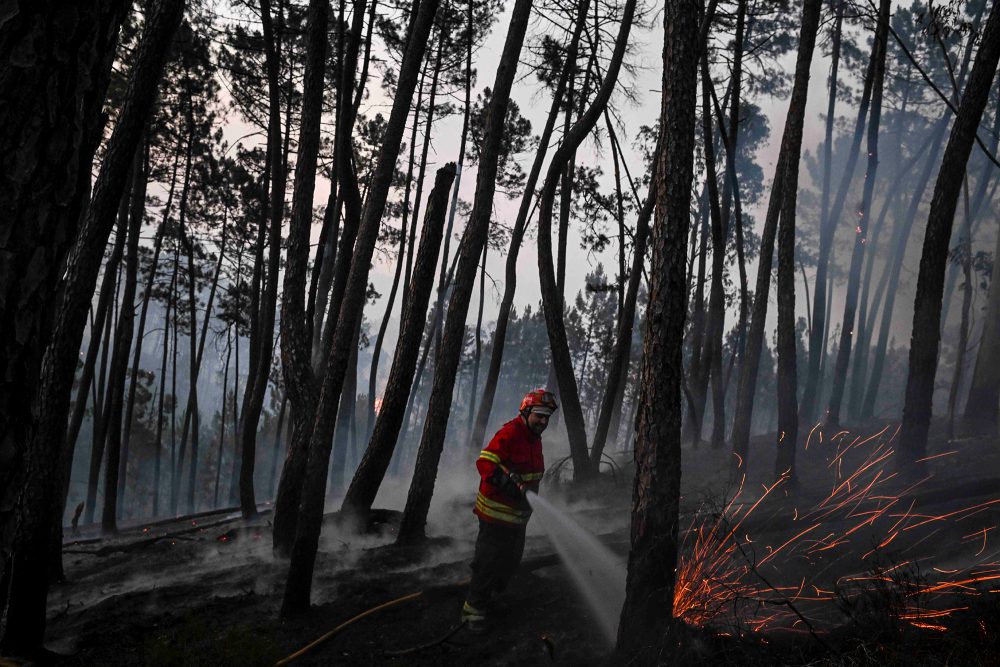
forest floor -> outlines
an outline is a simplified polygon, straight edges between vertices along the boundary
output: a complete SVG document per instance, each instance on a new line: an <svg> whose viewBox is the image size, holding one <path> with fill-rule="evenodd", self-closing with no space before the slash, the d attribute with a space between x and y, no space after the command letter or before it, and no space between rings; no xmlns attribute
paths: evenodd
<svg viewBox="0 0 1000 667"><path fill-rule="evenodd" d="M235 515L218 514L130 528L113 538L67 534L64 559L68 583L54 587L50 595L49 648L67 655L60 665L271 665L366 610L421 590L424 594L357 621L293 663L305 665L561 665L652 664L738 665L995 664L1000 646L1000 596L985 593L1000 590L1000 449L996 438L932 438L927 478L903 479L892 472L893 425L880 433L885 423L850 434L812 434L809 449L799 454L799 486L772 485L773 438L754 439L749 475L737 500L727 505L740 488L727 480L725 451L685 447L681 534L687 535L680 572L691 607L685 617L692 626L629 661L613 654L597 628L594 614L537 526L529 532L524 564L483 637L457 627L477 526L470 510L472 493L448 501L454 529L450 535L433 535L421 547L393 547L397 512L378 512L381 523L368 535L345 534L329 516L316 565L312 612L298 619L278 620L286 564L271 556L269 513L248 527ZM549 483L541 491L626 558L632 470L624 464L588 490L571 492Z"/></svg>

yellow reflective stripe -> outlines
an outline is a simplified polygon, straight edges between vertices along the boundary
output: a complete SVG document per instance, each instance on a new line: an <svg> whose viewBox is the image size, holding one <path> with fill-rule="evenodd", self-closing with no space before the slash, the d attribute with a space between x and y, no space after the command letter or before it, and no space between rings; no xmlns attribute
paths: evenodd
<svg viewBox="0 0 1000 667"><path fill-rule="evenodd" d="M481 493L478 493L476 501L477 503L494 510L515 516L522 516L527 517L531 515L531 511L519 510L506 504L491 500L486 497Z"/></svg>
<svg viewBox="0 0 1000 667"><path fill-rule="evenodd" d="M494 453L486 450L482 450L479 458L487 460L499 465L501 464L501 459Z"/></svg>
<svg viewBox="0 0 1000 667"><path fill-rule="evenodd" d="M466 601L463 606L462 613L462 620L467 621L477 621L485 619L485 612L476 608Z"/></svg>
<svg viewBox="0 0 1000 667"><path fill-rule="evenodd" d="M523 517L491 509L477 501L476 506L477 511L486 516L506 523L517 524L526 524L528 519L527 517Z"/></svg>
<svg viewBox="0 0 1000 667"><path fill-rule="evenodd" d="M536 473L527 473L519 475L523 481L534 481L542 479L544 472L540 472Z"/></svg>

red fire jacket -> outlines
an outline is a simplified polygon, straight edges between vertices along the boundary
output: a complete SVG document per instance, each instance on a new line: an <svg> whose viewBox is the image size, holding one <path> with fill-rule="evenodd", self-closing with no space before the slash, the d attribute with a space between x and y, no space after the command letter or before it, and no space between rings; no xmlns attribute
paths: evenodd
<svg viewBox="0 0 1000 667"><path fill-rule="evenodd" d="M506 467L509 472L518 474L530 490L537 492L544 470L541 438L530 430L522 417L518 416L504 425L494 436L477 461L477 468L481 476L481 480L475 506L474 513L485 521L521 527L526 524L531 514L530 504L522 497L508 494L489 481L498 465Z"/></svg>

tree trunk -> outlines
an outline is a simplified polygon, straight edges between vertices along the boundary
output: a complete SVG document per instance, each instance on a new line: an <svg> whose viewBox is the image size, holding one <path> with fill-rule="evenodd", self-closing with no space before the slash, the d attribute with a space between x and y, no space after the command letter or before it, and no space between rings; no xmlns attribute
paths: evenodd
<svg viewBox="0 0 1000 667"><path fill-rule="evenodd" d="M288 403L287 394L282 400L275 431L271 467L269 478L268 497L273 498L275 491L277 476L277 464L279 457L282 440L282 433L284 426Z"/></svg>
<svg viewBox="0 0 1000 667"><path fill-rule="evenodd" d="M945 112L932 131L934 144L930 151L923 171L915 187L906 214L901 217L901 225L895 237L894 249L888 270L886 295L881 317L879 336L872 357L872 368L861 413L864 418L872 417L879 389L889 337L898 283L908 240L927 186L937 164L950 116L950 112Z"/></svg>
<svg viewBox="0 0 1000 667"><path fill-rule="evenodd" d="M415 161L415 141L422 96L422 86L418 86L418 94L416 107L414 111L414 122L411 135L410 149L400 234L400 240L395 271L385 309L373 349L369 379L368 418L366 424L367 434L370 438L370 431L374 427L378 372L382 347L391 317L404 266L406 262L407 244L407 235L410 205L410 189L413 165ZM405 311L406 297L404 294L399 312ZM415 218L412 225L416 225ZM409 287L405 285L404 291Z"/></svg>
<svg viewBox="0 0 1000 667"><path fill-rule="evenodd" d="M42 0L10 6L0 31L0 83L4 100L17 100L0 108L0 173L5 181L0 196L0 425L0 537L0 618L6 605L9 560L14 544L17 519L14 509L25 480L28 459L27 440L34 426L32 402L39 384L41 360L52 329L49 305L54 298L88 198L92 163L107 120L102 110L118 43L119 28L130 6L121 0L104 0L82 4ZM4 640L17 646L16 634Z"/></svg>
<svg viewBox="0 0 1000 667"><path fill-rule="evenodd" d="M1000 350L1000 288L995 287L996 282L991 282L987 298L983 330L964 413L964 417L975 430L985 432L996 429L998 412L1000 405L1000 374L995 372L1000 365ZM986 188L990 182L997 183L991 176L995 165L985 160L977 188L972 215L973 220L977 220L983 202L986 198ZM994 113L991 149L995 155L1000 139L1000 104ZM1000 257L1000 250L994 250L994 258ZM1000 233L996 244L1000 247Z"/></svg>
<svg viewBox="0 0 1000 667"><path fill-rule="evenodd" d="M964 416L977 432L988 432L996 426L1000 399L1000 373L995 372L1000 366L1000 281L995 277L991 283L987 299L982 336L970 388L965 407ZM998 234L997 244L993 257L1000 257L1000 234Z"/></svg>
<svg viewBox="0 0 1000 667"><path fill-rule="evenodd" d="M283 364L291 410L292 430L274 502L274 524L272 542L275 553L282 556L290 554L296 537L301 495L306 473L317 405L321 398L319 354L335 325L341 306L347 274L352 261L360 216L361 200L357 177L351 160L354 108L342 101L349 98L353 87L363 21L364 0L354 2L351 28L343 59L338 97L341 101L338 107L335 146L337 177L340 198L344 203L344 223L334 269L334 277L325 329L321 338L321 348L316 348L314 336L309 367L301 356L304 339L301 332L292 326L290 339L282 341ZM293 205L293 227L289 237L292 276L286 271L282 321L295 318L296 309L300 307L295 286L304 283L304 256L308 257L309 227L303 219L311 209L311 197L302 192L297 216ZM322 322L321 310L317 309L314 326L319 328ZM317 49L318 34L311 32L311 47ZM320 77L314 68L309 70L312 77ZM295 380L289 381L289 370L295 374Z"/></svg>
<svg viewBox="0 0 1000 667"><path fill-rule="evenodd" d="M778 265L777 288L778 303L777 342L778 366L778 437L775 476L788 474L794 484L796 478L795 459L798 436L797 373L795 322L794 255L798 170L810 67L819 23L821 0L809 0L803 6L802 23L793 92L786 127L791 126L791 145L782 185L781 217L778 232ZM875 94L880 102L881 92L880 87ZM888 9L888 0L882 0L883 6ZM802 97L796 99L796 92ZM797 110L793 116L792 107Z"/></svg>
<svg viewBox="0 0 1000 667"><path fill-rule="evenodd" d="M416 103L413 112L413 123L411 129L409 143L409 156L407 162L406 183L404 191L401 234L404 242L409 232L411 244L401 243L401 248L408 247L409 254L401 252L399 260L401 266L405 267L402 284L403 296L400 312L405 309L405 301L412 273L412 256L415 251L412 243L415 239L416 216L413 217L414 222L408 225L412 209L411 204L411 193L413 181L413 172L416 165L416 151L423 99L424 85L428 66L425 62L417 88ZM386 323L387 318L383 318L383 322Z"/></svg>
<svg viewBox="0 0 1000 667"><path fill-rule="evenodd" d="M854 329L863 258L868 236L872 194L878 166L878 133L880 124L885 67L890 6L889 0L881 0L873 50L874 69L872 101L868 125L867 154L868 158L861 205L858 211L839 345L835 366L830 400L826 420L834 431L839 429L841 407L854 335Z"/></svg>
<svg viewBox="0 0 1000 667"><path fill-rule="evenodd" d="M579 42L589 5L589 0L581 0L572 37L568 47L563 68L560 74L532 166L527 179L512 233L505 264L504 292L500 304L494 333L489 366L471 438L470 449L478 449L482 447L494 400L502 362L510 314L516 289L517 269L517 260L525 231L537 182L551 138L570 74L571 64L575 62Z"/></svg>
<svg viewBox="0 0 1000 667"><path fill-rule="evenodd" d="M213 502L212 508L218 508L219 504L219 494L225 437L227 429L227 416L228 380L232 350L231 330L227 327L227 341L222 388L222 405L220 419L218 450L216 461L216 469Z"/></svg>
<svg viewBox="0 0 1000 667"><path fill-rule="evenodd" d="M253 364L254 372L247 379L239 432L241 456L239 483L240 506L243 517L248 520L257 514L253 483L254 477L257 428L265 396L269 385L281 248L281 228L283 216L286 181L286 163L280 156L281 136L280 99L278 77L280 50L279 36L273 34L270 0L260 0L265 47L265 61L269 95L268 149L272 156L268 251L266 285L261 301L258 326L257 361Z"/></svg>
<svg viewBox="0 0 1000 667"><path fill-rule="evenodd" d="M186 99L185 121L187 129L184 174L178 211L178 237L177 242L183 245L187 261L188 314L189 318L189 393L177 458L173 463L170 499L170 514L177 516L183 465L189 432L189 421L192 403L197 407L197 386L195 381L197 315L196 310L196 277L193 258L193 245L188 237L187 216L192 172L195 128L190 86L189 72L185 66L184 91ZM174 417L178 407L175 395Z"/></svg>
<svg viewBox="0 0 1000 667"><path fill-rule="evenodd" d="M696 449L701 441L704 412L704 399L707 388L708 375L703 366L703 352L706 324L705 299L705 279L707 263L707 244L709 236L709 213L707 179L699 199L699 219L698 232L699 238L698 265L694 288L694 303L691 311L692 321L689 334L690 364L685 380L688 387L687 396L689 418L685 424L686 437Z"/></svg>
<svg viewBox="0 0 1000 667"><path fill-rule="evenodd" d="M87 356L80 380L80 389L74 410L74 414L86 404L84 388L93 382L98 348L104 349L104 358L98 375L102 376L106 370L106 360L110 339L109 329L111 322L109 310L116 288L116 279L128 232L127 207L125 216L120 217L115 242L111 254L106 263L93 324L91 328ZM88 483L85 505L84 524L94 523L97 490L104 445L103 431L103 379L100 387L95 388L93 400L92 429L93 442L88 473ZM67 445L75 447L75 438L71 441L67 439ZM70 461L70 469L63 474L70 475L72 466L72 457Z"/></svg>
<svg viewBox="0 0 1000 667"><path fill-rule="evenodd" d="M832 53L823 155L823 179L822 183L819 248L812 306L812 325L809 338L809 358L805 385L801 405L802 419L810 423L814 419L822 384L823 374L821 370L826 354L827 333L829 328L828 299L832 284L828 272L837 224L856 164L870 99L872 65L870 61L856 120L853 137L846 165L832 212L829 205L832 168L833 131L838 90L838 77L845 4L844 0L836 0L836 10L831 49Z"/></svg>
<svg viewBox="0 0 1000 667"><path fill-rule="evenodd" d="M448 166L437 171L435 183L429 199L410 288L411 294L405 301L406 307L388 381L367 448L349 486L342 505L342 511L356 516L360 524L364 524L390 463L403 422L418 355L440 247L447 208L448 195L455 173Z"/></svg>
<svg viewBox="0 0 1000 667"><path fill-rule="evenodd" d="M604 79L590 106L564 138L550 163L540 198L538 229L538 254L539 276L547 330L569 442L575 481L581 481L588 478L591 472L587 446L586 429L563 319L563 303L558 292L557 277L553 274L551 240L551 222L553 202L558 179L561 171L596 124L602 114L615 87L629 37L635 5L634 0L630 0L624 7L622 22Z"/></svg>
<svg viewBox="0 0 1000 667"><path fill-rule="evenodd" d="M724 226L719 196L714 148L714 137L710 99L712 84L706 55L702 57L702 114L708 202L711 222L712 246L712 278L710 291L707 336L703 365L712 382L713 419L712 448L720 448L724 445L725 423L725 389L722 370L722 351L725 308L724 277L728 231Z"/></svg>
<svg viewBox="0 0 1000 667"><path fill-rule="evenodd" d="M634 247L633 262L629 276L627 292L623 304L622 315L618 322L614 349L608 371L608 380L602 401L592 449L590 453L590 463L593 473L597 474L611 428L614 414L620 414L627 369L630 354L639 287L641 282L649 232L649 220L653 212L656 197L651 191L639 213L634 236ZM656 183L657 167L654 161L651 183Z"/></svg>
<svg viewBox="0 0 1000 667"><path fill-rule="evenodd" d="M468 418L467 429L470 436L474 425L475 408L477 403L476 398L479 385L480 364L482 353L482 328L486 289L485 286L487 257L489 246L488 240L484 245L479 275L479 303L477 315L475 334L475 348L472 379L468 400Z"/></svg>
<svg viewBox="0 0 1000 667"><path fill-rule="evenodd" d="M473 207L459 250L458 262L441 343L438 347L433 386L419 448L413 479L411 483L397 540L402 543L422 539L451 407L454 383L464 338L466 318L479 260L488 237L489 225L492 214L498 159L511 89L532 5L532 0L517 0L511 15L511 21L495 79L480 156Z"/></svg>
<svg viewBox="0 0 1000 667"><path fill-rule="evenodd" d="M35 395L29 399L36 406L27 434L24 459L15 475L23 484L12 519L17 527L14 553L9 565L0 563L11 584L7 600L3 649L20 654L22 649L34 650L42 644L48 583L47 570L54 525L61 521L63 474L68 448L65 443L69 403L82 335L102 258L136 147L149 117L173 33L179 24L184 4L183 0L161 0L150 14L126 90L123 105L94 188L91 202L64 269L62 285L54 307L47 311L53 325L51 340L43 357ZM5 539L0 552L5 561L8 552L6 537L14 532L5 515L0 533Z"/></svg>
<svg viewBox="0 0 1000 667"><path fill-rule="evenodd" d="M152 517L159 517L160 501L160 484L162 464L162 456L164 420L164 406L166 391L166 380L169 352L174 348L170 343L170 326L171 314L174 303L173 298L177 275L175 257L175 269L172 274L167 294L163 328L162 355L155 441L153 493L152 504Z"/></svg>
<svg viewBox="0 0 1000 667"><path fill-rule="evenodd" d="M942 160L929 213L918 277L907 383L900 438L899 467L919 470L924 466L916 461L924 457L931 416L934 384L937 362L944 274L947 260L947 252L956 206L972 144L987 101L1000 56L1000 3L993 3L980 44Z"/></svg>
<svg viewBox="0 0 1000 667"><path fill-rule="evenodd" d="M117 533L117 526L121 465L121 453L126 374L128 370L128 353L131 347L135 312L134 307L138 269L138 254L139 238L145 211L146 186L148 175L148 158L144 140L140 142L132 167L128 237L128 247L125 276L125 286L121 300L122 310L115 338L115 347L109 380L110 394L110 416L108 427L107 462L102 520L102 531L106 533Z"/></svg>
<svg viewBox="0 0 1000 667"><path fill-rule="evenodd" d="M748 461L748 448L755 390L763 340L775 239L779 218L789 213L783 235L784 244L794 243L794 211L804 116L808 89L809 70L818 26L820 7L820 0L807 0L803 7L801 31L792 93L789 105L774 179L762 234L752 318L748 337L746 355L740 370L733 433L734 464L746 472ZM793 422L787 412L794 404L794 358L786 352L783 369L786 374L784 392L786 410L782 424L791 427ZM783 253L779 247L779 261L789 261L788 250L786 246ZM788 303L783 301L778 304L785 307L784 317L788 317ZM794 299L794 284L786 285ZM793 269L785 268L794 281ZM785 444L794 448L794 440Z"/></svg>
<svg viewBox="0 0 1000 667"><path fill-rule="evenodd" d="M300 613L308 608L314 567L322 521L327 473L338 404L346 375L357 324L361 317L366 295L369 269L404 130L426 45L437 9L437 0L425 0L420 5L406 49L397 83L397 90L372 179L352 259L350 272L337 318L336 332L326 358L322 387L316 409L310 444L306 447L308 458L288 576L282 608L283 616Z"/></svg>
<svg viewBox="0 0 1000 667"><path fill-rule="evenodd" d="M948 440L953 441L955 433L954 429L958 395L963 373L968 342L970 325L969 321L972 296L972 247L971 243L972 225L968 188L968 181L967 176L963 185L964 203L964 213L963 236L961 240L963 247L963 253L961 262L963 274L963 298L959 336L957 344L954 372L949 393L948 408Z"/></svg>
<svg viewBox="0 0 1000 667"><path fill-rule="evenodd" d="M162 247L162 242L167 220L173 199L180 152L175 153L170 186L164 212L164 216L156 231L149 276L144 288L131 370L128 396L126 402L123 424L123 437L118 496L120 501L124 500L126 474L131 438L139 371L149 305L154 285Z"/></svg>
<svg viewBox="0 0 1000 667"><path fill-rule="evenodd" d="M656 197L655 220L651 238L652 252L650 295L643 346L642 386L635 453L636 473L633 488L633 505L626 596L618 632L618 649L635 652L659 634L672 617L676 565L678 554L678 531L681 461L681 396L684 323L687 307L685 267L695 143L698 62L700 49L698 25L701 3L697 0L668 0L664 7L664 63L660 125L662 131L658 154L661 164L655 184Z"/></svg>

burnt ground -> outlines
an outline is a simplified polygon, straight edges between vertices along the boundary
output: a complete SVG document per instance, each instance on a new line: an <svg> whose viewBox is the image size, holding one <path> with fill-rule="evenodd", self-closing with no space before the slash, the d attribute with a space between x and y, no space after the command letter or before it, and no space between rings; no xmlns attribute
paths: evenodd
<svg viewBox="0 0 1000 667"><path fill-rule="evenodd" d="M733 561L753 561L771 586L800 588L794 605L782 603L789 595L746 594L720 598L708 627L660 638L641 657L614 656L598 632L595 619L543 534L530 534L523 569L504 596L488 636L474 636L457 627L476 523L469 511L472 496L453 500L454 534L433 536L421 547L393 547L395 512L379 512L380 524L364 537L345 533L330 516L316 566L312 611L302 619L278 620L285 565L271 556L268 513L247 527L234 515L217 514L131 528L112 539L68 535L64 558L68 583L53 587L50 597L49 648L67 655L52 662L63 665L271 665L360 613L417 591L423 594L360 619L294 663L305 665L567 665L648 664L739 665L996 664L1000 641L1000 594L1000 581L990 579L991 565L1000 560L996 527L1000 517L1000 455L997 438L934 439L929 455L958 452L927 461L931 477L918 483L897 478L880 487L879 476L891 477L891 463L882 464L869 496L883 498L907 489L896 507L911 508L910 526L934 516L948 516L904 532L884 548L877 548L900 520L885 514L828 551L814 553L824 535L844 535L866 516L863 504L826 518L820 527L765 565L766 555L808 527L801 520L848 475L870 459L870 450L849 451L836 471L836 444L829 436L800 455L798 489L778 489L739 529L753 537L752 553L732 555ZM625 558L632 473L627 466L581 493L542 488ZM706 446L685 450L682 531L692 525L694 513L722 505L730 488L719 463L728 455ZM752 503L771 479L773 440L756 439L744 495ZM959 581L971 574L979 579L960 587L962 595L926 595L916 590L944 580ZM830 593L829 599L811 600L811 586ZM755 622L771 617L776 619L753 632ZM914 601L925 611L913 622ZM868 484L859 476L852 490ZM884 424L863 430L875 434ZM801 612L809 624L793 618Z"/></svg>

